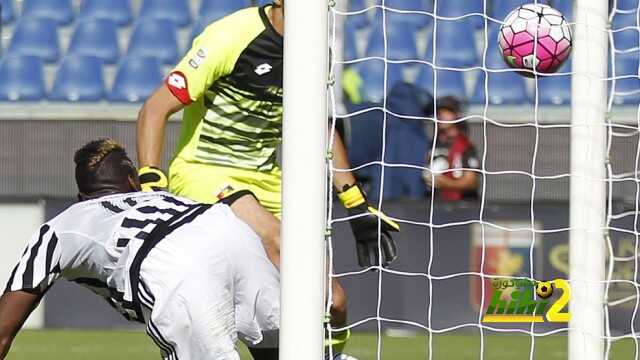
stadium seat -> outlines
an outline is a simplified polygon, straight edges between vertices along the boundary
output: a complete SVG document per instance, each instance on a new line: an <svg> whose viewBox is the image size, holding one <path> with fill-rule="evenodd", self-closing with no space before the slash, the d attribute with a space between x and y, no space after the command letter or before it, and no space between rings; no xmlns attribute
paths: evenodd
<svg viewBox="0 0 640 360"><path fill-rule="evenodd" d="M0 63L0 101L39 101L45 97L45 86L43 72L43 65L40 58L30 56L6 55Z"/></svg>
<svg viewBox="0 0 640 360"><path fill-rule="evenodd" d="M437 47L436 56L436 64L439 66L456 67L466 67L478 65L478 62L475 33L472 22L461 20L438 20L435 26L436 32L435 42ZM429 45L427 49L426 60L431 61L432 57L433 45Z"/></svg>
<svg viewBox="0 0 640 360"><path fill-rule="evenodd" d="M137 57L155 57L165 64L175 64L180 56L178 48L175 25L170 20L141 20L136 26L131 37L127 54L128 56Z"/></svg>
<svg viewBox="0 0 640 360"><path fill-rule="evenodd" d="M358 64L356 70L362 80L361 96L364 102L381 102L385 94L384 83L384 79L385 71L383 62L378 60L369 60ZM402 67L400 64L388 64L387 73L387 89L391 89L397 82L403 80Z"/></svg>
<svg viewBox="0 0 640 360"><path fill-rule="evenodd" d="M420 64L420 69L416 78L415 85L434 94L437 97L448 95L455 95L456 97L465 99L467 98L465 88L463 72L459 71L446 70L442 69L437 69L437 91L433 92L434 82L434 70L430 65Z"/></svg>
<svg viewBox="0 0 640 360"><path fill-rule="evenodd" d="M521 104L530 102L526 89L525 81L523 77L512 71L508 72L498 72L488 73L488 98L490 104L498 105ZM471 98L471 102L481 104L485 104L485 73L481 72L477 78L473 94Z"/></svg>
<svg viewBox="0 0 640 360"><path fill-rule="evenodd" d="M83 0L80 10L80 18L85 19L108 19L113 21L120 26L125 26L131 23L132 19L132 12L129 0Z"/></svg>
<svg viewBox="0 0 640 360"><path fill-rule="evenodd" d="M387 58L393 60L402 60L417 59L418 56L416 46L416 40L414 30L411 25L402 23L387 23L386 30ZM376 56L377 57L384 57L385 42L383 28L382 26L376 26L370 33L365 55L368 57Z"/></svg>
<svg viewBox="0 0 640 360"><path fill-rule="evenodd" d="M40 18L51 19L60 25L67 25L73 20L74 14L71 0L25 0L22 7L22 11L21 15L26 18Z"/></svg>
<svg viewBox="0 0 640 360"><path fill-rule="evenodd" d="M504 21L507 15L512 11L521 5L527 4L533 2L529 0L493 0L491 3L490 13L491 17L500 22Z"/></svg>
<svg viewBox="0 0 640 360"><path fill-rule="evenodd" d="M18 22L15 28L9 47L9 52L14 54L28 56L35 56L40 58L46 62L56 62L60 54L58 39L57 26L54 20L48 19L32 19L23 17Z"/></svg>
<svg viewBox="0 0 640 360"><path fill-rule="evenodd" d="M624 11L635 10L640 6L638 0L618 0L616 1L617 5L615 9Z"/></svg>
<svg viewBox="0 0 640 360"><path fill-rule="evenodd" d="M15 18L15 10L13 2L13 0L0 0L1 23L6 24L12 22Z"/></svg>
<svg viewBox="0 0 640 360"><path fill-rule="evenodd" d="M79 22L74 31L69 48L69 53L79 55L96 57L109 64L113 64L118 60L120 53L118 42L117 26L113 21L106 19L92 19Z"/></svg>
<svg viewBox="0 0 640 360"><path fill-rule="evenodd" d="M616 14L612 21L612 25L614 44L616 50L621 51L637 48L639 43L639 34L637 26L637 21L635 13L633 14Z"/></svg>
<svg viewBox="0 0 640 360"><path fill-rule="evenodd" d="M444 1L438 1L436 11L439 16L448 17L460 17L471 14L483 14L485 13L483 0L448 0ZM484 25L484 17L481 15L472 16L466 17L464 21L468 21L475 27L479 27ZM460 19L451 21L462 21Z"/></svg>
<svg viewBox="0 0 640 360"><path fill-rule="evenodd" d="M113 87L109 97L109 101L120 102L141 102L150 96L153 92L163 81L163 75L160 61L157 58L149 57L143 58L125 58L119 67L115 78Z"/></svg>
<svg viewBox="0 0 640 360"><path fill-rule="evenodd" d="M202 0L199 11L199 15L210 19L215 20L219 19L243 8L245 8L251 5L251 2L246 0Z"/></svg>
<svg viewBox="0 0 640 360"><path fill-rule="evenodd" d="M100 101L105 95L102 67L102 62L99 58L69 55L62 62L56 76L51 94L49 98L55 101L69 101L73 102L82 101Z"/></svg>
<svg viewBox="0 0 640 360"><path fill-rule="evenodd" d="M617 51L623 51L633 49L637 49L640 43L640 39L639 32L637 28L629 28L613 32L614 46Z"/></svg>
<svg viewBox="0 0 640 360"><path fill-rule="evenodd" d="M183 27L191 23L191 16L189 4L186 0L144 0L143 4L140 11L139 16L140 20L152 19L171 20L175 25Z"/></svg>
<svg viewBox="0 0 640 360"><path fill-rule="evenodd" d="M388 22L396 23L400 22L403 23L407 23L419 28L426 26L431 22L432 18L430 15L422 14L402 13L391 11L386 11L386 17ZM433 4L430 2L422 0L385 0L385 6L391 9L407 11L414 11L433 12ZM381 16L382 12L378 11L376 16Z"/></svg>

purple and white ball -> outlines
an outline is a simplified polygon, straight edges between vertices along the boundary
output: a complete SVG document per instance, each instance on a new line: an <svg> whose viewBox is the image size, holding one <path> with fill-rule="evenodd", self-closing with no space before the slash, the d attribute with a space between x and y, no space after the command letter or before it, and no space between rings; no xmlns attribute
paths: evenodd
<svg viewBox="0 0 640 360"><path fill-rule="evenodd" d="M572 34L569 24L561 12L549 6L541 4L526 4L517 8L507 15L502 26L498 37L499 47L505 61L511 68L535 70L540 73L554 73L570 55L572 44ZM532 73L520 72L525 75L532 75Z"/></svg>

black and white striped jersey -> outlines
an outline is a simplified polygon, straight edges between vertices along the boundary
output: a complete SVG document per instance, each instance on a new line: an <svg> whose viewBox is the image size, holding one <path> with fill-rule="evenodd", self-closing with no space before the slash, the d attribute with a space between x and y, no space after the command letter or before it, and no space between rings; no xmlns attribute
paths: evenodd
<svg viewBox="0 0 640 360"><path fill-rule="evenodd" d="M74 204L56 217L40 227L29 241L11 275L5 291L27 290L43 293L60 277L84 286L104 298L128 319L143 321L137 300L137 279L140 263L155 244L174 229L186 223L208 209L211 205L203 205L163 192L144 193L139 192L113 195Z"/></svg>

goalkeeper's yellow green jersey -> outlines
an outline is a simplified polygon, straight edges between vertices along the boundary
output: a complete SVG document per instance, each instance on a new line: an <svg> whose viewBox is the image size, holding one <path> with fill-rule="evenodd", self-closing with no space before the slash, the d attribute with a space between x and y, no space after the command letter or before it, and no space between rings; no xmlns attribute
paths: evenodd
<svg viewBox="0 0 640 360"><path fill-rule="evenodd" d="M269 171L277 167L276 152L281 140L282 112L282 68L283 38L273 27L267 17L268 6L241 10L209 25L193 42L192 47L167 78L165 82L171 92L185 105L182 127L176 157L191 163L211 164L262 171Z"/></svg>

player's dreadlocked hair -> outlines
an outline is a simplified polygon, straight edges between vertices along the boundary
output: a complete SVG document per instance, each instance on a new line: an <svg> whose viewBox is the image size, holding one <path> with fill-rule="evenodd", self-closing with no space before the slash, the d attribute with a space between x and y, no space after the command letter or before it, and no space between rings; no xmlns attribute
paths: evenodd
<svg viewBox="0 0 640 360"><path fill-rule="evenodd" d="M84 200L98 197L110 194L131 191L129 183L129 177L136 179L137 175L136 170L123 147L115 141L107 138L92 141L76 151L74 158L76 166L75 175L80 198Z"/></svg>

